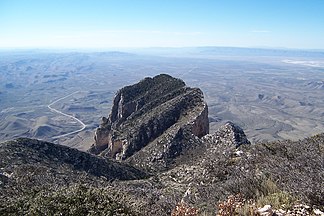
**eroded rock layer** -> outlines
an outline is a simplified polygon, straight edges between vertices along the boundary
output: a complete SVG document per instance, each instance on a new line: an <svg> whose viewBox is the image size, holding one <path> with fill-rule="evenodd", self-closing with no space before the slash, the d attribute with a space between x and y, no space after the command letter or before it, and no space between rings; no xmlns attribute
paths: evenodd
<svg viewBox="0 0 324 216"><path fill-rule="evenodd" d="M208 110L207 104L203 101L203 94L200 89L187 87L183 81L164 74L150 78L146 78L135 85L127 86L118 91L114 99L113 106L108 118L103 118L101 125L96 131L95 136L95 143L90 150L90 152L121 160L134 156L134 161L138 161L135 153L145 148L143 151L150 163L163 165L163 167L168 166L168 161L181 153L187 146L188 142L182 142L189 136L183 136L183 131L190 131L186 133L199 138L209 133Z"/></svg>

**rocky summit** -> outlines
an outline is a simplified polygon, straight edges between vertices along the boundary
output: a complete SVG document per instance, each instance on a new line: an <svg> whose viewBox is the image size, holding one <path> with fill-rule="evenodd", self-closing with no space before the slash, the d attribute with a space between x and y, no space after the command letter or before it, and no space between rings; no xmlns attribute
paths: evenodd
<svg viewBox="0 0 324 216"><path fill-rule="evenodd" d="M165 170L173 163L175 158L191 148L196 144L190 140L200 138L209 133L208 111L208 107L204 100L202 91L200 89L187 87L183 81L165 74L161 74L152 78L146 78L138 83L130 86L127 86L119 90L114 98L111 112L108 118L103 117L101 125L96 131L95 136L95 143L89 151L93 153L119 160L127 160L132 164L150 170Z"/></svg>
<svg viewBox="0 0 324 216"><path fill-rule="evenodd" d="M87 153L63 146L37 140L22 138L0 144L0 215L175 215L304 215L323 215L324 204L324 133L297 141L284 141L250 144L243 130L234 123L229 122L221 126L213 133L209 135L208 108L200 89L186 86L183 81L164 74L151 78L146 78L138 83L121 89L116 93L109 116L103 117L100 127L96 130L94 143Z"/></svg>

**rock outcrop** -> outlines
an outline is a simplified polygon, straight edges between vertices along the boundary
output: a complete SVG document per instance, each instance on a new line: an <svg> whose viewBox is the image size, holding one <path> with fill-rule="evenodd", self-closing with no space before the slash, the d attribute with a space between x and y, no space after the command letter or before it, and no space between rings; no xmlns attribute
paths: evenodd
<svg viewBox="0 0 324 216"><path fill-rule="evenodd" d="M95 143L90 150L91 153L99 154L119 160L125 160L134 156L134 160L128 159L131 161L138 161L139 157L144 158L151 163L159 164L164 167L168 167L169 160L180 154L184 149L188 148L189 142L184 142L184 140L194 137L202 137L209 133L208 112L208 108L203 99L203 94L200 89L187 87L183 81L164 74L151 78L146 78L135 85L127 86L118 91L114 99L111 112L108 118L103 118L101 125L96 131L95 136ZM141 150L141 154L135 154Z"/></svg>
<svg viewBox="0 0 324 216"><path fill-rule="evenodd" d="M91 153L99 154L103 156L119 160L123 160L132 165L148 171L161 171L166 170L186 161L198 152L208 151L220 144L228 147L235 148L241 145L250 143L247 139L242 129L230 122L222 126L214 134L209 135L208 107L204 100L203 94L200 89L187 87L183 81L164 74L151 78L146 78L138 83L130 86L127 86L118 91L113 101L113 106L108 118L103 116L101 126L96 130L95 137L95 143L90 150Z"/></svg>
<svg viewBox="0 0 324 216"><path fill-rule="evenodd" d="M247 138L243 130L237 125L231 122L227 122L227 123L223 125L213 134L209 134L204 137L204 141L214 145L220 144L228 146L238 147L243 144L250 144L250 142Z"/></svg>

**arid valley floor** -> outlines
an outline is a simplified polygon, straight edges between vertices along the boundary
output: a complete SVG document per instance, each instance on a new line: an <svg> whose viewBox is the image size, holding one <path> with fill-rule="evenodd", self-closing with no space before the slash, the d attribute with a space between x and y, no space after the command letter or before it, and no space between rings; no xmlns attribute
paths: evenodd
<svg viewBox="0 0 324 216"><path fill-rule="evenodd" d="M324 53L289 50L241 49L233 48L193 48L191 49L161 50L129 50L121 52L113 52L31 51L0 51L0 141L8 140L19 137L37 138L74 147L85 151L93 142L93 135L95 128L99 125L101 117L108 115L114 94L121 87L138 81L146 77L164 73L183 79L188 85L201 88L209 107L209 119L211 132L226 121L231 121L242 127L251 142L268 141L288 139L296 140L323 132L324 124Z"/></svg>

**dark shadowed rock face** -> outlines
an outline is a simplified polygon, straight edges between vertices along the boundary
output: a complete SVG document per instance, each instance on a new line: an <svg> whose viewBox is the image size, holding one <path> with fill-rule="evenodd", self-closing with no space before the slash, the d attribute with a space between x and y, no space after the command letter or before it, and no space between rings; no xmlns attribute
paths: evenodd
<svg viewBox="0 0 324 216"><path fill-rule="evenodd" d="M203 94L200 89L187 87L183 81L164 74L151 78L146 78L135 85L127 86L118 91L114 99L111 112L108 118L103 118L101 126L96 130L95 137L95 143L89 152L100 154L120 160L124 160L132 156L145 147L145 155L150 155L150 162L159 164L162 160L164 164L171 158L181 153L186 144L178 144L188 138L183 135L183 130L190 131L188 134L199 137L205 136L209 132L208 113L208 108L203 99Z"/></svg>

